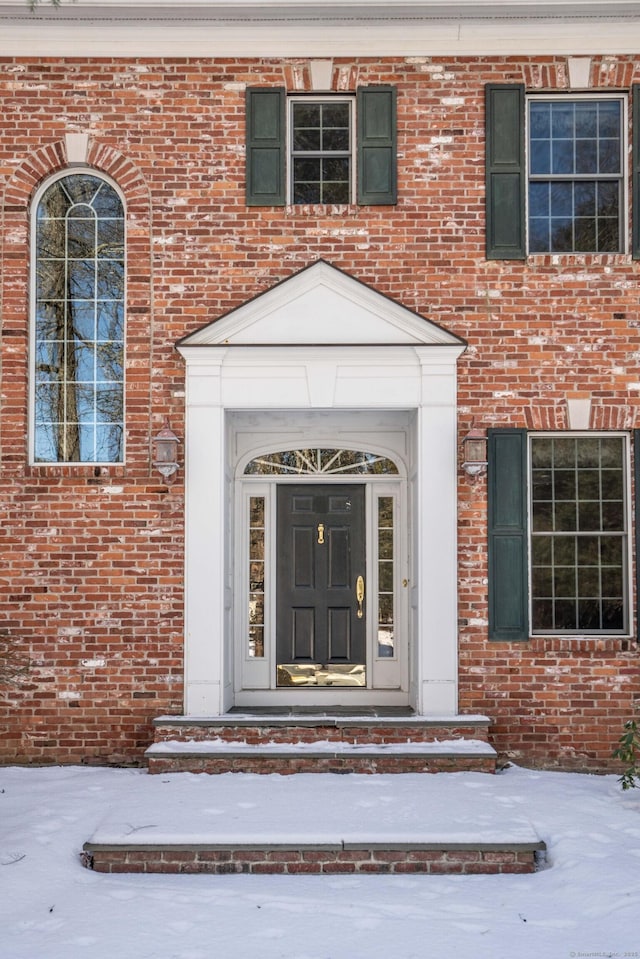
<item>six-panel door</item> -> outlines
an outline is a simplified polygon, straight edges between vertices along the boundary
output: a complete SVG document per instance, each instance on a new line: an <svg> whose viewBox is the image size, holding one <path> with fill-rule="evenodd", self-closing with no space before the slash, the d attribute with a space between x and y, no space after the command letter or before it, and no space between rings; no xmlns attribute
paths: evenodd
<svg viewBox="0 0 640 959"><path fill-rule="evenodd" d="M327 672L338 668L337 675L357 674L361 666L363 682L366 659L365 570L365 486L312 485L305 484L297 486L283 485L278 487L277 504L277 644L278 685L323 682Z"/></svg>

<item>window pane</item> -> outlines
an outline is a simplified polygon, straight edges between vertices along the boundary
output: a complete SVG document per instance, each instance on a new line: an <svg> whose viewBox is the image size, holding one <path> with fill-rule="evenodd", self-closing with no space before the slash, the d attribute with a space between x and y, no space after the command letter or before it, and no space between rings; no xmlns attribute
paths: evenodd
<svg viewBox="0 0 640 959"><path fill-rule="evenodd" d="M602 138L610 137L619 140L621 135L621 107L619 102L614 100L608 101L600 101L598 106L599 136Z"/></svg>
<svg viewBox="0 0 640 959"><path fill-rule="evenodd" d="M349 202L349 182L329 182L323 184L321 202L328 204L345 204Z"/></svg>
<svg viewBox="0 0 640 959"><path fill-rule="evenodd" d="M343 102L337 102L335 103L329 102L322 105L323 119L323 123L324 127L340 127L349 129L349 107L347 103Z"/></svg>
<svg viewBox="0 0 640 959"><path fill-rule="evenodd" d="M576 542L574 536L557 536L552 540L553 544L553 554L554 562L561 565L575 565L576 559Z"/></svg>
<svg viewBox="0 0 640 959"><path fill-rule="evenodd" d="M588 252L596 250L601 250L601 245L598 241L597 228L597 222L595 218L588 218L578 217L575 222L575 248L576 252Z"/></svg>
<svg viewBox="0 0 640 959"><path fill-rule="evenodd" d="M529 212L531 217L542 217L547 218L550 213L550 183L531 182L529 189Z"/></svg>
<svg viewBox="0 0 640 959"><path fill-rule="evenodd" d="M577 138L587 138L591 139L596 137L598 128L598 111L593 103L586 101L578 101L575 105L575 132Z"/></svg>
<svg viewBox="0 0 640 959"><path fill-rule="evenodd" d="M323 131L322 144L323 151L349 151L349 133L348 129L326 129Z"/></svg>
<svg viewBox="0 0 640 959"><path fill-rule="evenodd" d="M532 101L530 104L530 131L531 139L549 138L551 134L551 103L542 101Z"/></svg>
<svg viewBox="0 0 640 959"><path fill-rule="evenodd" d="M568 183L553 183L551 186L551 215L555 217L560 216L571 216L573 213L573 195L572 184Z"/></svg>
<svg viewBox="0 0 640 959"><path fill-rule="evenodd" d="M548 218L542 219L530 218L529 223L529 248L530 252L544 252L549 250L551 242L549 232L550 222Z"/></svg>
<svg viewBox="0 0 640 959"><path fill-rule="evenodd" d="M598 172L598 160L597 143L593 140L576 140L576 172L586 174L592 174Z"/></svg>
<svg viewBox="0 0 640 959"><path fill-rule="evenodd" d="M320 127L321 107L319 103L315 103L303 101L299 101L292 104L293 110L293 119L294 129L301 127Z"/></svg>
<svg viewBox="0 0 640 959"><path fill-rule="evenodd" d="M532 140L530 144L530 169L532 173L539 174L546 174L551 172L551 140Z"/></svg>
<svg viewBox="0 0 640 959"><path fill-rule="evenodd" d="M553 488L552 481L553 475L551 470L539 469L534 469L532 475L532 493L533 497L536 501L547 500L552 500L553 496Z"/></svg>
<svg viewBox="0 0 640 959"><path fill-rule="evenodd" d="M575 103L570 102L555 101L551 106L552 113L551 118L551 135L554 140L563 139L568 139L572 140L575 134L574 120L575 108Z"/></svg>
<svg viewBox="0 0 640 959"><path fill-rule="evenodd" d="M573 222L571 218L566 217L560 218L551 218L550 224L551 230L551 252L570 252L573 248L574 244L573 235Z"/></svg>
<svg viewBox="0 0 640 959"><path fill-rule="evenodd" d="M553 579L551 567L536 567L534 566L532 570L532 586L533 592L536 597L550 597L553 593Z"/></svg>
<svg viewBox="0 0 640 959"><path fill-rule="evenodd" d="M321 134L320 129L312 129L302 127L295 130L293 136L293 147L294 151L319 151L321 146Z"/></svg>
<svg viewBox="0 0 640 959"><path fill-rule="evenodd" d="M552 146L552 157L551 172L555 174L570 174L575 172L574 147L574 140L554 140Z"/></svg>

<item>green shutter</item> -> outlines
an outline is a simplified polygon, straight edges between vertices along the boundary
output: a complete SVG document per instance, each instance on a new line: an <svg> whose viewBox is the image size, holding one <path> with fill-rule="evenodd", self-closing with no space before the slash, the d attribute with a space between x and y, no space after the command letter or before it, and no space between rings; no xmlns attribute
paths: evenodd
<svg viewBox="0 0 640 959"><path fill-rule="evenodd" d="M528 547L527 524L527 431L519 429L493 429L488 431L488 518L489 620L489 639L496 641L522 641L529 639L528 612Z"/></svg>
<svg viewBox="0 0 640 959"><path fill-rule="evenodd" d="M369 86L359 88L357 92L357 120L358 174L357 203L364 205L391 205L397 203L397 143L396 120L396 88L389 86Z"/></svg>
<svg viewBox="0 0 640 959"><path fill-rule="evenodd" d="M488 259L524 259L526 255L525 202L526 171L525 162L524 115L525 98L523 85L488 84L485 89L486 151L486 254Z"/></svg>
<svg viewBox="0 0 640 959"><path fill-rule="evenodd" d="M286 201L285 172L286 140L286 105L284 88L261 88L247 88L246 95L246 202L248 206L283 206Z"/></svg>
<svg viewBox="0 0 640 959"><path fill-rule="evenodd" d="M632 230L632 253L633 259L640 259L640 84L633 84L632 89Z"/></svg>
<svg viewBox="0 0 640 959"><path fill-rule="evenodd" d="M635 538L636 587L636 609L637 625L636 639L640 643L640 429L634 429L633 434L634 478L635 494L634 498L635 516L634 528Z"/></svg>

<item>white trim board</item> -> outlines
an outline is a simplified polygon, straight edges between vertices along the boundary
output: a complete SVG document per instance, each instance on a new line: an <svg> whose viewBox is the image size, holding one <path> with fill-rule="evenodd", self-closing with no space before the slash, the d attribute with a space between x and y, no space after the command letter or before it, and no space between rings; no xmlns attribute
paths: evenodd
<svg viewBox="0 0 640 959"><path fill-rule="evenodd" d="M188 4L115 3L65 2L58 9L42 4L32 14L24 4L0 2L0 56L78 56L79 49L86 56L151 57L317 57L392 56L396 57L461 56L637 54L640 5L637 0L604 2L556 2L466 3L404 3L400 5L370 3L270 4L266 3ZM316 30L310 26L311 9Z"/></svg>

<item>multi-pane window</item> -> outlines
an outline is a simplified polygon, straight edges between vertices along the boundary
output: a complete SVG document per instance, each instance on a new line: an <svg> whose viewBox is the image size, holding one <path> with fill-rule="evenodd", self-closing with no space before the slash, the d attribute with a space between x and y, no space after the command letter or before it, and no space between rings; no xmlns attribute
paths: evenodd
<svg viewBox="0 0 640 959"><path fill-rule="evenodd" d="M381 496L378 500L378 628L377 636L378 657L393 657L395 653L395 595L394 572L395 553L394 546L394 499L390 496Z"/></svg>
<svg viewBox="0 0 640 959"><path fill-rule="evenodd" d="M246 95L246 202L249 207L318 204L390 205L397 203L397 155L396 88L385 85L358 86L353 94L289 95L284 87L248 87Z"/></svg>
<svg viewBox="0 0 640 959"><path fill-rule="evenodd" d="M249 616L249 656L260 658L264 657L265 599L265 496L251 496L249 500Z"/></svg>
<svg viewBox="0 0 640 959"><path fill-rule="evenodd" d="M336 100L318 101L291 99L290 104L291 170L291 203L296 204L343 204L350 203L353 165L352 150L352 100Z"/></svg>
<svg viewBox="0 0 640 959"><path fill-rule="evenodd" d="M124 209L118 193L107 181L91 173L78 172L56 179L40 197L35 213L34 259L35 269L33 368L34 421L33 426L33 460L40 463L66 462L115 463L123 461L124 327L125 278Z"/></svg>
<svg viewBox="0 0 640 959"><path fill-rule="evenodd" d="M574 632L587 633L623 633L628 629L626 467L625 439L621 436L581 436L565 437L533 436L530 442L531 492L531 601L532 629L534 633Z"/></svg>
<svg viewBox="0 0 640 959"><path fill-rule="evenodd" d="M528 106L528 163L529 167L528 208L529 252L622 252L624 248L622 225L623 211L624 155L623 151L624 103L622 98L530 98Z"/></svg>

